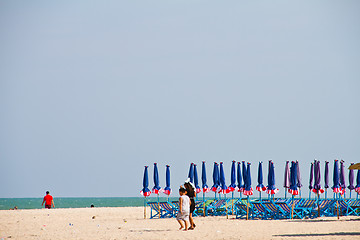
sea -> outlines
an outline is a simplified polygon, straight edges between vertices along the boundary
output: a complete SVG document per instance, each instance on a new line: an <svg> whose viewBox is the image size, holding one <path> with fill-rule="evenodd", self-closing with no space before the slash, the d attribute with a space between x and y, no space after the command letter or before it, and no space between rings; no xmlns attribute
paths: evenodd
<svg viewBox="0 0 360 240"><path fill-rule="evenodd" d="M75 197L54 197L55 208L90 208L92 204L95 207L133 207L144 206L145 203L145 197ZM6 210L13 209L17 206L17 209L39 209L44 207L40 205L42 204L43 198L0 198L0 210ZM174 201L178 200L178 197L170 197L169 199L166 197L160 197L159 201ZM148 197L146 200L148 202L154 201L158 201L157 197Z"/></svg>

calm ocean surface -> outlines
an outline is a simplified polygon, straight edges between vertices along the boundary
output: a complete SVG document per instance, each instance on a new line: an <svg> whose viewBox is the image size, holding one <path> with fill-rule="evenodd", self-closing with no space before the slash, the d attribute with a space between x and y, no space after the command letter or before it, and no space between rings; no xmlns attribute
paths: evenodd
<svg viewBox="0 0 360 240"><path fill-rule="evenodd" d="M144 206L144 197L123 197L93 198L89 197L85 198L60 198L54 197L55 208L86 208L91 206L92 204L96 207L125 207ZM0 198L0 210L7 210L16 206L19 209L39 209L43 207L41 205L43 198ZM148 197L146 201L157 201L157 197ZM178 200L178 197L171 197L170 201ZM168 199L164 197L160 197L160 201L165 201Z"/></svg>

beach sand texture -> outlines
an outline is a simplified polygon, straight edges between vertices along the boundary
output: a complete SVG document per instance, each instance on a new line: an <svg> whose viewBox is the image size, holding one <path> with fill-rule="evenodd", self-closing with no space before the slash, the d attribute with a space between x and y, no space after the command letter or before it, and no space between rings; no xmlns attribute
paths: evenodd
<svg viewBox="0 0 360 240"><path fill-rule="evenodd" d="M240 220L230 215L228 220L225 216L215 217L195 217L196 230L186 232L178 230L179 226L175 219L143 219L143 207L121 207L119 208L94 208L60 209L12 210L0 210L0 239L107 239L229 239L313 239L360 239L360 217L341 217L339 221L335 218L324 218L301 220ZM149 218L150 209L146 210Z"/></svg>

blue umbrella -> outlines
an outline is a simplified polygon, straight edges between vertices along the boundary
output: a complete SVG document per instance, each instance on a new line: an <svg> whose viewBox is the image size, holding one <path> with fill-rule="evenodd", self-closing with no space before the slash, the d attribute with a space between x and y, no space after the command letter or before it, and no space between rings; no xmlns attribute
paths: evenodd
<svg viewBox="0 0 360 240"><path fill-rule="evenodd" d="M339 181L339 171L338 160L335 160L334 163L333 180L333 186L332 188L334 193L340 193L341 191L341 189Z"/></svg>
<svg viewBox="0 0 360 240"><path fill-rule="evenodd" d="M246 180L245 184L244 195L249 196L249 195L253 195L253 191L251 185L251 178L250 163L247 163L246 176Z"/></svg>
<svg viewBox="0 0 360 240"><path fill-rule="evenodd" d="M275 194L279 191L275 186L275 176L274 165L272 161L270 159L269 164L269 170L268 179L267 194L271 194L271 195Z"/></svg>
<svg viewBox="0 0 360 240"><path fill-rule="evenodd" d="M299 191L298 192L297 181L297 164L293 161L292 160L291 166L289 170L290 170L290 183L288 191L294 196L294 195L298 195Z"/></svg>
<svg viewBox="0 0 360 240"><path fill-rule="evenodd" d="M149 183L148 185L148 166L145 166L143 180L143 188L140 193L145 197L146 197L150 196L151 192L149 188L148 187Z"/></svg>
<svg viewBox="0 0 360 240"><path fill-rule="evenodd" d="M231 172L231 183L228 188L230 192L231 192L235 191L236 187L236 176L235 161L232 161Z"/></svg>
<svg viewBox="0 0 360 240"><path fill-rule="evenodd" d="M355 170L351 169L349 171L349 184L348 188L350 191L350 197L351 199L351 194L352 190L354 190L355 189L354 184L354 171ZM351 165L354 165L354 163L351 163Z"/></svg>
<svg viewBox="0 0 360 240"><path fill-rule="evenodd" d="M357 175L357 179L356 183L357 183L355 187L355 192L357 192L357 199L359 194L360 194L360 170L358 170Z"/></svg>
<svg viewBox="0 0 360 240"><path fill-rule="evenodd" d="M340 177L339 181L340 181L341 192L342 196L344 194L346 190L345 177L344 162L345 161L341 160L340 167Z"/></svg>
<svg viewBox="0 0 360 240"><path fill-rule="evenodd" d="M159 184L159 177L157 165L158 164L154 163L154 173L153 178L154 182L154 186L152 190L153 193L155 194L159 194L161 192L161 188Z"/></svg>
<svg viewBox="0 0 360 240"><path fill-rule="evenodd" d="M229 191L226 185L225 180L225 176L223 166L223 162L220 162L220 188L219 193L225 194L229 193Z"/></svg>
<svg viewBox="0 0 360 240"><path fill-rule="evenodd" d="M303 186L301 182L301 177L299 163L296 159L297 178L297 186L299 189L299 193L301 199L301 187Z"/></svg>
<svg viewBox="0 0 360 240"><path fill-rule="evenodd" d="M247 169L246 166L245 161L242 161L242 172L243 176L242 174L243 180L243 184L244 182L242 192L244 191L245 187L247 174L245 173L247 173Z"/></svg>
<svg viewBox="0 0 360 240"><path fill-rule="evenodd" d="M169 196L171 194L170 181L170 166L168 165L166 165L166 187L164 189L164 193Z"/></svg>
<svg viewBox="0 0 360 240"><path fill-rule="evenodd" d="M258 185L256 186L256 190L260 192L263 191L267 190L266 189L266 188L263 184L263 176L262 167L262 163L260 160L258 167Z"/></svg>
<svg viewBox="0 0 360 240"><path fill-rule="evenodd" d="M290 174L289 161L286 161L285 169L284 178L284 183L283 187L285 188L285 198L286 200L286 195L288 188L289 190L290 184Z"/></svg>
<svg viewBox="0 0 360 240"><path fill-rule="evenodd" d="M207 184L206 170L205 165L205 161L203 161L202 164L202 183L203 193L209 192L210 190Z"/></svg>
<svg viewBox="0 0 360 240"><path fill-rule="evenodd" d="M314 186L312 191L317 194L323 193L324 191L321 187L321 178L320 165L320 161L315 160L314 163Z"/></svg>
<svg viewBox="0 0 360 240"><path fill-rule="evenodd" d="M237 164L237 183L238 191L241 192L243 191L242 179L241 170L241 166L239 161Z"/></svg>
<svg viewBox="0 0 360 240"><path fill-rule="evenodd" d="M189 178L191 183L194 183L194 163L191 163L190 166L189 170L188 177Z"/></svg>
<svg viewBox="0 0 360 240"><path fill-rule="evenodd" d="M314 167L312 162L311 165L310 171L309 186L309 200L311 196L311 192L313 188L313 183Z"/></svg>
<svg viewBox="0 0 360 240"><path fill-rule="evenodd" d="M213 186L211 187L211 191L215 192L215 195L218 190L219 186L219 174L218 165L215 161L214 163L213 176Z"/></svg>
<svg viewBox="0 0 360 240"><path fill-rule="evenodd" d="M194 164L194 183L196 191L196 193L197 193L201 192L201 188L199 187L198 178L197 170L197 166L198 165Z"/></svg>
<svg viewBox="0 0 360 240"><path fill-rule="evenodd" d="M325 163L325 170L324 181L325 185L324 183L325 193L325 200L327 197L327 190L329 187L329 163L327 160Z"/></svg>

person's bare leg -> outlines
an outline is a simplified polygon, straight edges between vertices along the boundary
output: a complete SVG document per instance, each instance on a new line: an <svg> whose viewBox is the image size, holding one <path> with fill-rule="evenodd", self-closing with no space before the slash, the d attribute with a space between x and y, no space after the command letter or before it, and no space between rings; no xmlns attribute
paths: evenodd
<svg viewBox="0 0 360 240"><path fill-rule="evenodd" d="M187 221L184 220L185 226L184 232L185 231L189 230L188 229L188 226Z"/></svg>
<svg viewBox="0 0 360 240"><path fill-rule="evenodd" d="M179 223L180 224L180 227L179 230L183 229L184 227L182 223L181 220L177 220ZM185 228L187 228L187 225L185 224ZM186 223L186 222L185 222Z"/></svg>
<svg viewBox="0 0 360 240"><path fill-rule="evenodd" d="M192 214L191 212L189 216L190 228L188 229L194 229L195 227L195 225L193 219Z"/></svg>

